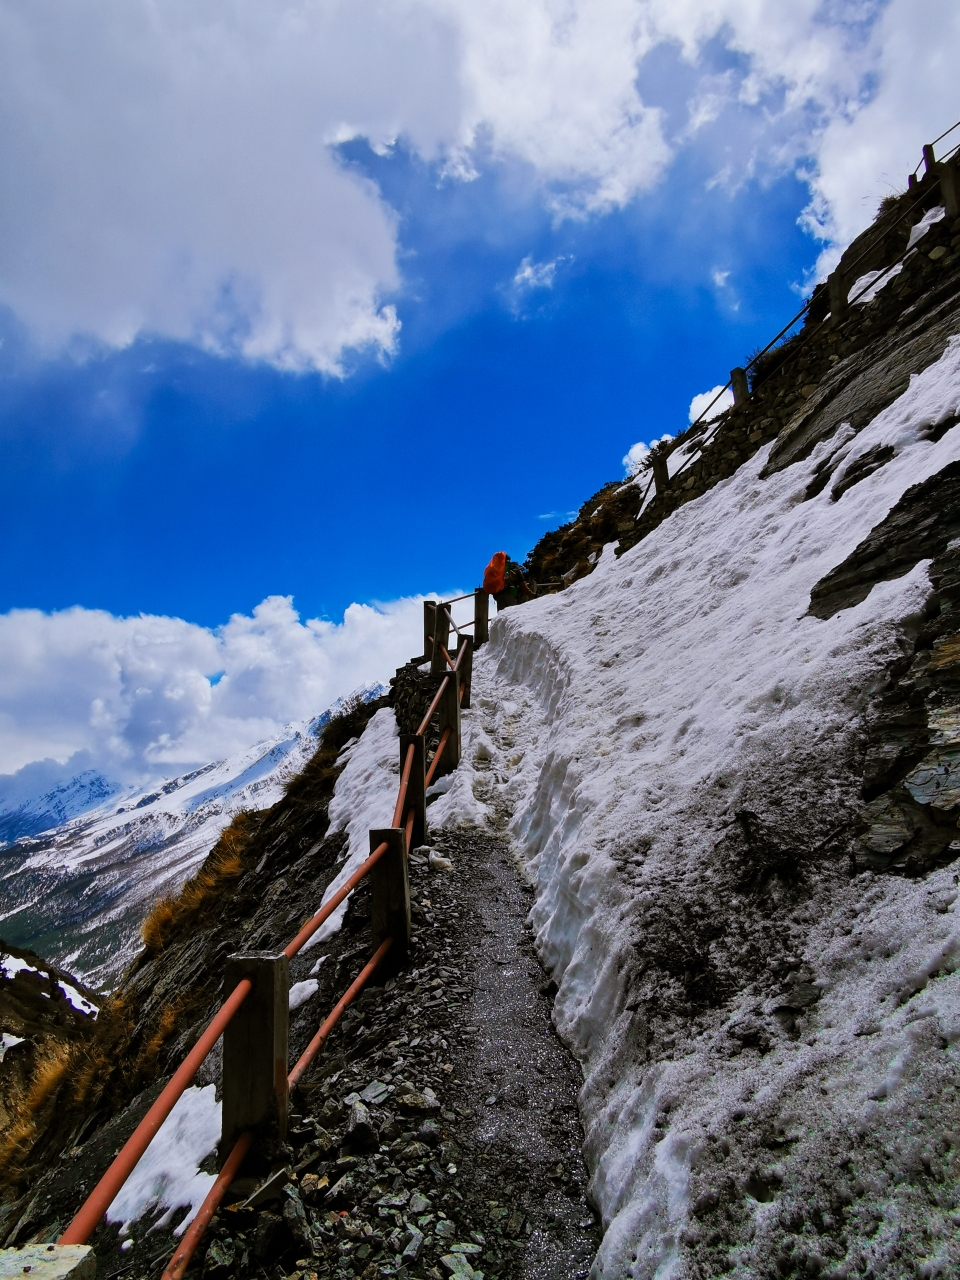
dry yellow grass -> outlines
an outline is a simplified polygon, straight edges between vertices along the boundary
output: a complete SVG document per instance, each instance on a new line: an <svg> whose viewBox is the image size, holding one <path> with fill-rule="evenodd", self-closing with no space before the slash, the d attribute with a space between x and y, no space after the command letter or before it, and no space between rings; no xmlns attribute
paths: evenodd
<svg viewBox="0 0 960 1280"><path fill-rule="evenodd" d="M0 1137L0 1189L15 1188L38 1159L41 1164L48 1142L66 1138L83 1124L89 1114L105 1103L114 1111L154 1078L158 1056L176 1027L179 1016L189 1006L189 1000L163 1007L152 1034L131 1054L134 1022L123 995L111 997L102 1007L93 1036L87 1040L66 1042L51 1040L40 1046L32 1077L19 1094L9 1100L10 1122Z"/></svg>
<svg viewBox="0 0 960 1280"><path fill-rule="evenodd" d="M153 953L161 951L184 925L194 922L231 887L246 868L245 853L256 825L250 814L239 813L224 831L196 874L187 881L177 895L160 899L143 922L141 936L147 951Z"/></svg>

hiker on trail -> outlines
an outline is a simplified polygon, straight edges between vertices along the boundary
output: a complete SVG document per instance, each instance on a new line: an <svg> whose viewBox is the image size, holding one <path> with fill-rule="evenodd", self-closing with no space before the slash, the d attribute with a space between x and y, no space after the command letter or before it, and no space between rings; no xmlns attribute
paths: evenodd
<svg viewBox="0 0 960 1280"><path fill-rule="evenodd" d="M497 551L492 557L484 572L483 589L495 599L499 610L509 607L533 598L535 593L527 583L521 568L516 562L511 561L504 551Z"/></svg>

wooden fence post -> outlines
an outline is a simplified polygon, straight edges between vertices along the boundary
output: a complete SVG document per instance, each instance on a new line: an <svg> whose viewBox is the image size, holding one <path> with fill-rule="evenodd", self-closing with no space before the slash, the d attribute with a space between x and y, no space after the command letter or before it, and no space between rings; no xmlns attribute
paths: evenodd
<svg viewBox="0 0 960 1280"><path fill-rule="evenodd" d="M656 495L663 494L669 486L669 470L667 460L658 450L651 454L651 465L653 473Z"/></svg>
<svg viewBox="0 0 960 1280"><path fill-rule="evenodd" d="M847 313L849 288L844 273L838 268L829 275L827 280L832 323L840 323Z"/></svg>
<svg viewBox="0 0 960 1280"><path fill-rule="evenodd" d="M452 730L434 776L439 777L451 772L457 767L461 758L461 738L459 674L451 671L445 689L438 706L438 732L441 737L447 728Z"/></svg>
<svg viewBox="0 0 960 1280"><path fill-rule="evenodd" d="M388 849L371 870L371 926L373 946L377 947L389 936L394 940L387 957L392 967L396 966L408 950L411 934L411 914L406 841L404 828L390 828L369 831L371 853L384 841L388 843Z"/></svg>
<svg viewBox="0 0 960 1280"><path fill-rule="evenodd" d="M252 980L254 986L224 1031L222 1066L222 1133L218 1156L222 1166L240 1133L252 1129L255 1140L250 1154L261 1163L272 1158L278 1145L285 1139L287 1127L287 1098L289 995L289 961L284 954L250 953L229 956L224 977L224 993L229 994L244 977Z"/></svg>
<svg viewBox="0 0 960 1280"><path fill-rule="evenodd" d="M437 601L423 600L424 618L424 647L423 652L425 660L431 660L434 652L434 638L436 631Z"/></svg>
<svg viewBox="0 0 960 1280"><path fill-rule="evenodd" d="M431 673L443 673L449 669L442 650L446 648L449 652L450 622L450 616L447 610L437 605L435 611L434 634L436 643L433 648L431 656Z"/></svg>
<svg viewBox="0 0 960 1280"><path fill-rule="evenodd" d="M730 381L736 407L749 402L749 386L746 371L741 367L736 367L730 371Z"/></svg>
<svg viewBox="0 0 960 1280"><path fill-rule="evenodd" d="M924 166L924 177L936 171L936 163L934 149L932 145L928 144L923 144L922 151Z"/></svg>
<svg viewBox="0 0 960 1280"><path fill-rule="evenodd" d="M489 598L484 588L480 587L475 590L474 597L474 616L475 620L474 633L474 647L478 648L489 640Z"/></svg>
<svg viewBox="0 0 960 1280"><path fill-rule="evenodd" d="M457 670L463 693L460 703L461 710L470 709L470 696L472 677L472 664L474 645L473 637L468 634L460 634L457 650Z"/></svg>
<svg viewBox="0 0 960 1280"><path fill-rule="evenodd" d="M960 173L957 166L957 159L946 162L941 162L938 166L941 190L941 196L948 218L955 219L960 217Z"/></svg>
<svg viewBox="0 0 960 1280"><path fill-rule="evenodd" d="M406 811L401 817L401 825L405 827L406 815L413 808L414 820L410 842L410 849L416 848L426 843L425 764L425 741L423 735L415 734L400 736L400 752L401 772L405 761L408 747L413 744L414 756L406 793Z"/></svg>

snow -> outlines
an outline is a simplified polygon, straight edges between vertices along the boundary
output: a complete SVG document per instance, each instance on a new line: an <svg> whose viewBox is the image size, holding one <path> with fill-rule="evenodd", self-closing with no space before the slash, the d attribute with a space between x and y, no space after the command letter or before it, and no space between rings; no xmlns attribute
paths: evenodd
<svg viewBox="0 0 960 1280"><path fill-rule="evenodd" d="M80 994L80 992L70 984L59 979L57 984L70 1004L80 1012L88 1015L92 1014L95 1019L99 1011L97 1007Z"/></svg>
<svg viewBox="0 0 960 1280"><path fill-rule="evenodd" d="M869 271L858 278L847 292L848 304L867 305L903 270L904 262L899 262L890 267ZM925 214L911 229L907 247L908 254L931 228L944 217L946 212L944 206L937 206Z"/></svg>
<svg viewBox="0 0 960 1280"><path fill-rule="evenodd" d="M0 960L0 966L6 979L12 981L18 973L22 972L41 973L38 969L28 964L25 960L9 955L5 955Z"/></svg>
<svg viewBox="0 0 960 1280"><path fill-rule="evenodd" d="M873 301L882 289L886 287L903 269L904 263L900 262L891 267L867 272L858 278L848 291L848 304L866 305Z"/></svg>
<svg viewBox="0 0 960 1280"><path fill-rule="evenodd" d="M369 830L386 828L392 825L400 774L399 757L399 736L393 710L381 707L372 717L361 737L344 748L339 759L346 762L338 778L329 807L330 834L345 831L348 837L343 865L325 890L320 908L334 895L371 852ZM349 896L305 944L305 950L330 937L340 929L349 901Z"/></svg>
<svg viewBox="0 0 960 1280"><path fill-rule="evenodd" d="M935 224L945 217L946 211L943 206L936 206L925 214L911 229L907 247L908 251L913 248L917 243L929 230Z"/></svg>
<svg viewBox="0 0 960 1280"><path fill-rule="evenodd" d="M8 1032L5 1032L0 1035L0 1063L2 1063L7 1052L17 1045L25 1042L25 1037L20 1037Z"/></svg>
<svg viewBox="0 0 960 1280"><path fill-rule="evenodd" d="M908 489L960 458L960 431L948 431L937 444L923 438L925 428L960 411L960 337L858 436L845 426L804 460L761 481L769 446L701 498L682 507L618 561L608 545L593 574L562 593L498 615L474 664L473 709L463 716L463 760L448 791L430 806L430 826L495 825L507 820L522 870L536 888L531 916L542 958L559 984L554 1020L583 1065L582 1108L592 1186L606 1228L594 1275L664 1277L676 1270L678 1233L693 1225L689 1187L709 1134L724 1133L740 1114L777 1114L794 1131L775 1166L786 1180L826 1159L846 1133L881 1133L894 1154L902 1147L898 1115L917 1089L935 1093L941 1043L960 1044L960 935L953 866L919 881L862 874L805 924L800 959L811 963L820 993L814 1032L763 1055L724 1056L717 1048L727 1028L769 1006L749 990L684 1032L673 1056L661 1052L649 1065L635 1050L634 1015L627 1005L645 913L672 896L674 886L709 894L718 874L715 847L734 812L771 794L776 804L800 804L790 780L802 775L829 806L850 766L864 696L899 650L900 633L921 613L930 594L927 561L826 621L807 616L811 587L856 547ZM832 502L829 489L805 502L804 493L817 464L832 455L838 479L861 454L882 443L894 446L892 459ZM760 1242L771 1221L769 1206L757 1203L753 1230ZM732 1274L750 1276L748 1253L733 1251ZM864 1203L887 1196L880 1177ZM665 1133L653 1128L669 1103Z"/></svg>
<svg viewBox="0 0 960 1280"><path fill-rule="evenodd" d="M309 978L292 985L289 991L289 1011L293 1011L309 1001L317 992L320 983L317 979Z"/></svg>
<svg viewBox="0 0 960 1280"><path fill-rule="evenodd" d="M146 1214L162 1210L161 1216L153 1223L153 1229L169 1226L178 1208L189 1208L174 1230L174 1235L181 1235L196 1214L215 1180L215 1176L201 1172L199 1166L215 1149L220 1137L221 1109L215 1095L215 1085L186 1089L119 1193L106 1211L107 1221L122 1223L121 1234L127 1236L133 1224Z"/></svg>

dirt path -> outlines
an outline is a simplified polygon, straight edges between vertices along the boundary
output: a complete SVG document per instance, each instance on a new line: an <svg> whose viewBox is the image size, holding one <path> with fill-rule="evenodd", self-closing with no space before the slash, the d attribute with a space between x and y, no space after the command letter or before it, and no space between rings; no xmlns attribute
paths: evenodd
<svg viewBox="0 0 960 1280"><path fill-rule="evenodd" d="M526 928L527 895L505 842L492 836L439 831L431 847L454 864L452 870L432 870L424 851L414 856L410 870L416 932L408 966L384 987L371 989L332 1037L326 1055L306 1084L297 1136L306 1141L307 1164L298 1195L319 1231L314 1244L328 1270L313 1262L320 1275L426 1277L483 1275L488 1280L572 1280L586 1276L599 1241L599 1231L585 1198L586 1173L580 1153L582 1140L576 1104L580 1070L557 1038L550 1019L552 997ZM261 1253L263 1262L277 1264L288 1250L274 1205L277 1234ZM318 1121L332 1140L326 1161L308 1158ZM299 1020L294 1052L312 1031L313 1018ZM358 961L340 964L330 994ZM372 1130L356 1142L358 1118ZM309 1259L301 1256L302 1280L309 1280ZM264 1232L251 1222L246 1233L255 1239ZM367 908L359 898L353 909L361 919ZM331 957L346 948L335 939ZM356 1110L357 1094L368 1114Z"/></svg>
<svg viewBox="0 0 960 1280"><path fill-rule="evenodd" d="M597 1226L583 1196L586 1176L581 1154L582 1137L576 1103L580 1070L557 1037L550 1019L551 989L538 962L525 923L528 900L506 843L488 836L440 833L434 846L453 861L456 869L430 890L432 902L445 905L451 934L462 951L464 971L472 995L465 1007L465 1036L453 1062L459 1083L451 1092L459 1111L473 1109L473 1124L462 1137L471 1150L471 1187L478 1205L497 1199L502 1221L522 1212L527 1219L525 1247L517 1251L518 1275L560 1279L586 1275L598 1243Z"/></svg>

